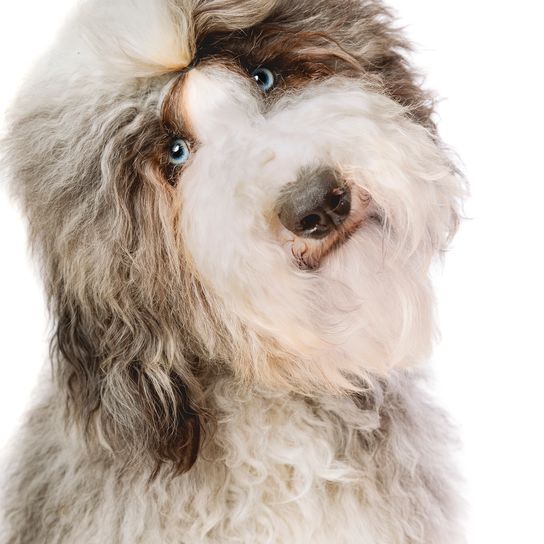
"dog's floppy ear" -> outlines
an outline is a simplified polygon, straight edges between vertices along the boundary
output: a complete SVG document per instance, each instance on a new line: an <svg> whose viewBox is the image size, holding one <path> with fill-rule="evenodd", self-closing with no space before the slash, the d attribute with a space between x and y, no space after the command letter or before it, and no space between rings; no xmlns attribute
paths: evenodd
<svg viewBox="0 0 544 544"><path fill-rule="evenodd" d="M104 444L128 462L147 459L157 464L168 463L180 471L189 469L196 459L201 437L202 414L199 382L193 371L194 358L188 346L190 316L186 299L187 285L183 247L176 227L180 208L176 193L162 174L159 155L163 150L164 131L156 114L159 91L152 88L112 96L88 93L89 82L79 85L80 98L68 96L41 108L38 101L24 101L12 120L7 154L14 190L28 218L31 244L40 259L50 306L57 330L51 347L61 389L68 392L68 415L90 433L97 433L96 443ZM28 144L35 149L29 155Z"/></svg>
<svg viewBox="0 0 544 544"><path fill-rule="evenodd" d="M64 231L65 238L56 240L57 268L51 272L50 291L57 320L55 345L62 386L66 385L72 410L89 432L98 432L101 441L124 456L150 458L157 463L171 462L179 472L189 469L195 461L200 444L202 416L199 383L194 374L192 357L188 348L188 317L184 292L184 256L176 225L179 206L175 192L161 176L153 157L154 123L147 124L145 107L141 117L131 117L129 127L119 127L95 158L86 165L89 173L95 172L96 163L101 162L101 185L95 192L88 192L89 203L83 206L76 200L66 201L62 207L75 227Z"/></svg>
<svg viewBox="0 0 544 544"><path fill-rule="evenodd" d="M59 302L57 328L53 346L57 353L60 384L67 386L69 414L77 419L87 433L97 433L113 452L122 454L126 460L149 459L158 467L162 463L171 463L178 472L188 470L196 460L201 437L201 413L193 400L198 394L198 386L182 353L168 353L171 348L158 320L145 312L141 313L130 323L127 316L114 315L111 308L100 308L96 305L86 306L63 293Z"/></svg>

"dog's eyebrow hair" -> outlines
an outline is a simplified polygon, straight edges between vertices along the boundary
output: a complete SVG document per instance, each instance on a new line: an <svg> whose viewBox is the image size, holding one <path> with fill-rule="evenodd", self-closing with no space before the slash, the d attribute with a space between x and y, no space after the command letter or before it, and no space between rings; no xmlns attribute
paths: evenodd
<svg viewBox="0 0 544 544"><path fill-rule="evenodd" d="M177 135L192 136L189 124L183 116L182 109L179 105L183 95L183 87L188 70L184 70L171 81L167 84L163 92L164 94L160 102L160 117L162 126L168 131L176 133Z"/></svg>
<svg viewBox="0 0 544 544"><path fill-rule="evenodd" d="M180 76L182 72L178 72L165 83L162 87L159 94L157 102L157 111L160 116L162 116L163 108L165 107L165 103L169 98L169 94L171 93L172 89L177 83Z"/></svg>

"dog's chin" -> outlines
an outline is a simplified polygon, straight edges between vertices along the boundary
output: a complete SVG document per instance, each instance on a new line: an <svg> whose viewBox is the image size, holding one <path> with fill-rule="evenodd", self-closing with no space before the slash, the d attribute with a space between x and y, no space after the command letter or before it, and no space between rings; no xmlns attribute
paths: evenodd
<svg viewBox="0 0 544 544"><path fill-rule="evenodd" d="M347 242L357 232L369 224L381 223L380 210L369 193L358 185L352 184L351 189L352 198L350 214L343 223L334 228L326 237L318 239L293 235L292 233L284 233L284 243L287 250L290 254L294 264L299 270L311 272L317 271L327 258Z"/></svg>

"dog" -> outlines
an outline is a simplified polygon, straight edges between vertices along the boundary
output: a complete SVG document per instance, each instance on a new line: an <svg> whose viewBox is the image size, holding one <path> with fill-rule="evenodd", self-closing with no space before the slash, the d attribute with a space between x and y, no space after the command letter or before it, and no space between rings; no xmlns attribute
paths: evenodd
<svg viewBox="0 0 544 544"><path fill-rule="evenodd" d="M425 367L436 331L429 268L446 250L458 226L466 182L441 141L433 120L433 98L408 60L409 45L387 7L374 0L87 0L74 10L52 49L35 67L11 109L4 149L12 190L27 219L31 246L42 273L52 321L51 378L40 385L40 397L20 434L4 489L3 544L203 544L207 543L448 544L462 540L456 470L450 459L456 434L428 392Z"/></svg>

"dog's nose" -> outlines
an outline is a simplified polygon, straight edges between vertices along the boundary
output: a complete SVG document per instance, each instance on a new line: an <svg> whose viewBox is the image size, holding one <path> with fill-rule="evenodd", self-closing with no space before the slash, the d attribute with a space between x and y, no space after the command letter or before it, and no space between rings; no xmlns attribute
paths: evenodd
<svg viewBox="0 0 544 544"><path fill-rule="evenodd" d="M320 168L311 170L305 169L299 174L297 181L290 184L282 191L276 207L280 221L284 227L298 236L317 239L324 238L348 217L351 207L351 196L350 191L341 177L335 170L327 168Z"/></svg>

